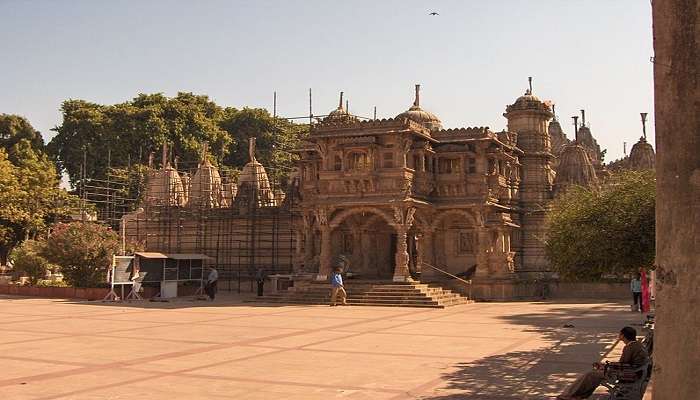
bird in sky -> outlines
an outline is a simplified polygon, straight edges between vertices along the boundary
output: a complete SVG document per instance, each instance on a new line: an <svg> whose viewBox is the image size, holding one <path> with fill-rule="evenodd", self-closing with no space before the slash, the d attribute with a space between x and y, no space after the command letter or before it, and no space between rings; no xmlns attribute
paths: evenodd
<svg viewBox="0 0 700 400"><path fill-rule="evenodd" d="M434 16L440 15L439 14L439 13L434 11L432 12L430 12L429 15Z"/></svg>

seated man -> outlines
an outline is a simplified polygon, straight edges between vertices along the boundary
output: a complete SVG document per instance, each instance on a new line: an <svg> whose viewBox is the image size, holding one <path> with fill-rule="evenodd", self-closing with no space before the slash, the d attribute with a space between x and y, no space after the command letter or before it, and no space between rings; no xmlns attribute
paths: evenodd
<svg viewBox="0 0 700 400"><path fill-rule="evenodd" d="M604 371L604 365L600 363L594 363L594 370L587 373L580 377L561 394L556 398L560 400L574 400L587 398L592 395L596 388L605 380ZM643 345L636 340L636 330L631 327L624 327L619 334L619 339L625 344L619 363L635 368L639 368L648 362L648 355Z"/></svg>

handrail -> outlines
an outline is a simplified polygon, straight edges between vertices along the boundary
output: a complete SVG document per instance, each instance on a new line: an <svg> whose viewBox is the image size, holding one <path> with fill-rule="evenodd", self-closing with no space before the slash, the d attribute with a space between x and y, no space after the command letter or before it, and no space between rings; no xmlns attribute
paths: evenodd
<svg viewBox="0 0 700 400"><path fill-rule="evenodd" d="M450 273L425 262L421 262L421 265L427 266L437 271L449 276L462 282L466 284L470 285L472 284L471 280L465 280L457 276Z"/></svg>

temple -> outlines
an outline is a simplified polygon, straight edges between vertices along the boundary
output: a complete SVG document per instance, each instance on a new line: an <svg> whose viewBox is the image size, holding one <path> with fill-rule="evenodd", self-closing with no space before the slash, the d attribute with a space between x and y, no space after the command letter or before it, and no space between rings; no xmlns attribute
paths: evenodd
<svg viewBox="0 0 700 400"><path fill-rule="evenodd" d="M327 280L333 258L342 254L349 260L351 274L370 280L402 282L445 282L451 275L466 276L481 284L492 285L550 273L544 251L546 213L552 198L573 185L595 187L608 175L602 152L582 114L580 128L576 120L574 141L568 139L555 115L553 104L534 95L531 81L527 91L504 109L508 128L497 133L486 127L444 129L441 120L422 106L420 86L416 84L414 100L407 110L389 119L362 119L347 112L341 91L338 107L310 127L310 133L295 152L298 157L297 168L285 186L270 181L264 166L255 159L255 140L250 141L249 162L236 178L220 176L217 168L208 161L205 148L199 167L189 175L179 173L164 159L162 168L151 173L143 209L125 219L123 230L129 239L146 243L146 250L201 253L213 258L222 269L237 269L237 277L249 276L259 267L275 272L310 276L317 280ZM624 168L653 168L653 150L642 137ZM262 243L269 243L267 251L251 251Z"/></svg>

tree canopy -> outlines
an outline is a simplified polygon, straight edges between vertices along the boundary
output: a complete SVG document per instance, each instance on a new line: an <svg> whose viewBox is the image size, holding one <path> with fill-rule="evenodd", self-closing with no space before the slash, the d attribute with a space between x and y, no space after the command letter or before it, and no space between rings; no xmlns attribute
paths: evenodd
<svg viewBox="0 0 700 400"><path fill-rule="evenodd" d="M293 124L285 120L273 118L265 109L221 107L204 95L180 93L171 98L158 94L141 94L130 101L113 105L102 105L80 100L67 100L62 104L63 123L53 129L58 133L48 145L49 152L56 158L61 169L67 172L73 185L80 179L81 167L85 158L87 176L100 179L106 176L108 167L123 168L131 164L146 164L151 153L155 154L155 160L160 160L160 149L165 142L170 143L172 152L179 160L181 168L194 168L200 160L203 148L206 143L214 161L220 165L235 169L243 166L247 161L247 138L256 137L260 161L272 169L285 169L291 166L292 158L287 151L295 145L307 127Z"/></svg>
<svg viewBox="0 0 700 400"><path fill-rule="evenodd" d="M17 116L3 115L0 118L0 136L3 140L0 150L0 264L4 264L11 249L23 240L35 237L46 230L51 223L72 213L79 200L59 187L60 179L53 162L43 150L43 142L39 133L33 129L25 119Z"/></svg>
<svg viewBox="0 0 700 400"><path fill-rule="evenodd" d="M43 149L44 145L43 139L40 133L32 127L30 123L23 117L16 115L4 114L0 114L0 148L4 149L8 152L14 145L23 140L26 140L33 149Z"/></svg>
<svg viewBox="0 0 700 400"><path fill-rule="evenodd" d="M572 188L554 202L553 207L548 216L548 234L546 244L547 255L552 265L562 278L572 280L599 279L609 275L620 276L638 271L642 267L652 267L655 255L655 176L653 171L627 171L614 174L598 191L579 187Z"/></svg>

